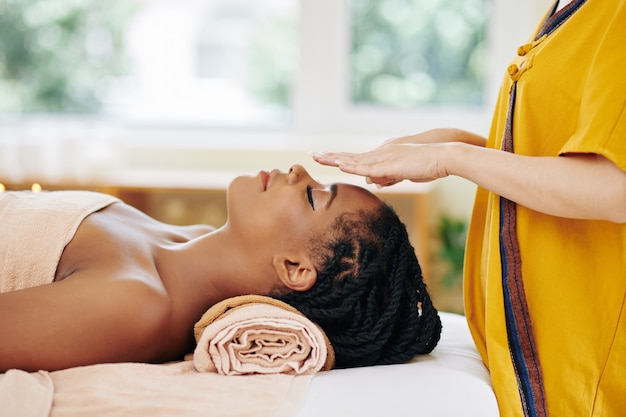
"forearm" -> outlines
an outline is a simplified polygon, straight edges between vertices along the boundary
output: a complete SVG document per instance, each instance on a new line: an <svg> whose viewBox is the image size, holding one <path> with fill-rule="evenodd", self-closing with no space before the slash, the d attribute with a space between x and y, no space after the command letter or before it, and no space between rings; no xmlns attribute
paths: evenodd
<svg viewBox="0 0 626 417"><path fill-rule="evenodd" d="M450 144L443 154L445 168L448 174L465 178L486 189L533 210L556 216L569 218L606 220L621 223L626 222L626 173L602 156L594 155L576 155L560 157L532 157L513 154L497 150L463 144Z"/></svg>
<svg viewBox="0 0 626 417"><path fill-rule="evenodd" d="M460 142L478 146L484 147L486 143L486 138L482 136L464 130L453 128L438 128L429 130L412 135L391 139L385 142L382 147L391 143L402 144L418 144L439 143Z"/></svg>

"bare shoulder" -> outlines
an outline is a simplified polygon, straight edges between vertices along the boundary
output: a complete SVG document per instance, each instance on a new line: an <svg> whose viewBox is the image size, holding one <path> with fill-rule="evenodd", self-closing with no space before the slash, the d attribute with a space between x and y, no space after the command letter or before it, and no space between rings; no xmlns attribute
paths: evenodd
<svg viewBox="0 0 626 417"><path fill-rule="evenodd" d="M113 362L156 362L172 360L181 348L181 341L171 323L172 306L167 295L137 280L114 280L92 279L70 279L56 283L0 295L0 332L3 336L0 341L0 372L13 368L28 370L54 370L83 365Z"/></svg>
<svg viewBox="0 0 626 417"><path fill-rule="evenodd" d="M171 225L163 223L126 204L120 202L112 205L87 217L80 225L73 238L65 248L58 265L55 281L59 281L73 275L77 272L88 269L112 267L116 263L118 269L126 270L136 268L154 272L154 262L153 255L155 247L187 242L215 230L212 226L204 225L183 226Z"/></svg>

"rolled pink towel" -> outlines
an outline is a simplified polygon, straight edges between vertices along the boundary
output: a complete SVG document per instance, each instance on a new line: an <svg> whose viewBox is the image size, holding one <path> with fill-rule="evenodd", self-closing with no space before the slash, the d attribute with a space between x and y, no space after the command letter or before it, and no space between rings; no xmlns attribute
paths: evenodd
<svg viewBox="0 0 626 417"><path fill-rule="evenodd" d="M214 372L224 375L271 374L278 373L297 375L307 375L332 368L334 361L334 352L324 332L314 323L288 304L269 297L251 295L230 298L210 308L194 326L194 332L197 343L193 356L193 362L196 369L201 372Z"/></svg>

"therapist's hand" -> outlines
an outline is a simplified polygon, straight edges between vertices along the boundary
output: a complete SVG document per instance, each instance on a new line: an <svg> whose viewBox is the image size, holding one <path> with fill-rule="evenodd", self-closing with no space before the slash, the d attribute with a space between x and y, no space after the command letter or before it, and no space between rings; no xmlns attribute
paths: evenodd
<svg viewBox="0 0 626 417"><path fill-rule="evenodd" d="M319 163L325 165L338 167L341 171L366 177L366 181L381 186L389 186L406 179L415 182L425 182L444 177L448 175L440 159L448 144L427 144L397 143L393 142L388 142L373 150L365 153L324 152L314 153L312 158Z"/></svg>
<svg viewBox="0 0 626 417"><path fill-rule="evenodd" d="M415 182L425 182L448 176L447 170L442 162L443 154L446 148L452 144L461 142L484 147L485 139L477 135L457 129L441 128L426 131L418 134L396 138L388 140L376 149L365 153L321 152L311 154L313 159L323 165L334 166L345 172L365 176L368 183L374 183L380 186L389 186L406 179Z"/></svg>

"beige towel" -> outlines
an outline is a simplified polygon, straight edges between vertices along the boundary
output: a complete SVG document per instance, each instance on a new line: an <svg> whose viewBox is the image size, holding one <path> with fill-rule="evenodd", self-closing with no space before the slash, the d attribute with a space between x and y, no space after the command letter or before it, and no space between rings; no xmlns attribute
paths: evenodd
<svg viewBox="0 0 626 417"><path fill-rule="evenodd" d="M190 361L161 365L130 363L95 365L68 369L51 373L55 388L53 406L50 417L258 417L292 417L303 403L313 375L299 376L281 374L229 377L213 373L198 373Z"/></svg>
<svg viewBox="0 0 626 417"><path fill-rule="evenodd" d="M134 363L104 364L79 367L48 373L30 373L14 370L0 375L0 417L241 417L289 417L294 415L301 406L306 396L313 375L293 375L279 374L230 377L213 373L198 373L191 361L159 365Z"/></svg>
<svg viewBox="0 0 626 417"><path fill-rule="evenodd" d="M0 375L0 416L5 417L47 417L51 409L53 400L53 384L48 372L29 373L19 370L9 370L8 372Z"/></svg>
<svg viewBox="0 0 626 417"><path fill-rule="evenodd" d="M108 195L84 191L64 191L35 193L27 191L0 193L0 293L46 284L53 282L57 266L64 248L73 237L78 227L86 216L119 200Z"/></svg>
<svg viewBox="0 0 626 417"><path fill-rule="evenodd" d="M197 343L193 356L195 368L201 372L215 372L226 375L269 374L280 373L298 375L306 375L333 368L334 355L331 345L321 329L294 308L285 303L269 297L250 295L230 298L210 308L194 326L194 332Z"/></svg>

